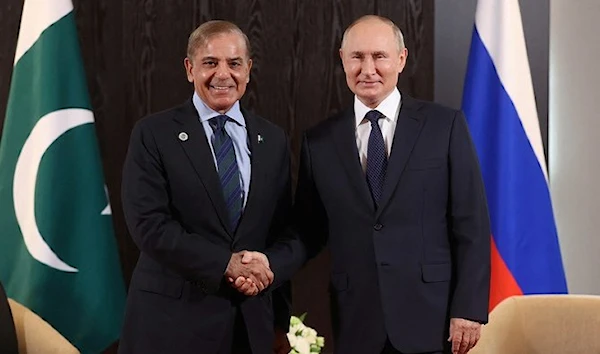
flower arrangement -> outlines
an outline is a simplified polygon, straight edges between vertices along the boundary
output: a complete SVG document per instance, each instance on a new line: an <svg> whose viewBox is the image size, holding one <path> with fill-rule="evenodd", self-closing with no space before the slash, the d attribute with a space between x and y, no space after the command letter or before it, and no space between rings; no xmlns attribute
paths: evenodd
<svg viewBox="0 0 600 354"><path fill-rule="evenodd" d="M321 353L321 351L324 346L324 337L318 336L316 331L312 328L305 326L303 322L307 314L305 313L298 317L291 315L289 331L287 337L290 343L291 348L292 348L289 354L302 354Z"/></svg>

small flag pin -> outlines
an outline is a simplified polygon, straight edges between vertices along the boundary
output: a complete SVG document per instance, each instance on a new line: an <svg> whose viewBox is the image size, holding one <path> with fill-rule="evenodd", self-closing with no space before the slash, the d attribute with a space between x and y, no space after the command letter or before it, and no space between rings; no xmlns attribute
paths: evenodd
<svg viewBox="0 0 600 354"><path fill-rule="evenodd" d="M178 136L178 137L181 141L185 141L188 140L188 134L184 132L180 132Z"/></svg>

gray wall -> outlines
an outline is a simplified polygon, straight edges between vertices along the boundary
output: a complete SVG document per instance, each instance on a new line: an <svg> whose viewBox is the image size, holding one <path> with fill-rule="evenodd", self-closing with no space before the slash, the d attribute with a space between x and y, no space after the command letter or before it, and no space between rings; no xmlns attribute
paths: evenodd
<svg viewBox="0 0 600 354"><path fill-rule="evenodd" d="M435 101L459 109L461 105L463 85L475 14L477 0L435 0L435 43L434 68L435 72L434 89ZM523 23L537 104L543 141L547 154L548 108L548 63L549 41L549 0L520 0Z"/></svg>
<svg viewBox="0 0 600 354"><path fill-rule="evenodd" d="M597 59L600 55L600 42L598 38L600 27L598 20L600 13L600 0L577 0L577 6L566 0L551 0L550 43L550 154L550 178L559 235L569 289L571 293L600 294L600 258L598 254L600 250L600 219L598 215L600 208L600 119L598 112L600 73Z"/></svg>

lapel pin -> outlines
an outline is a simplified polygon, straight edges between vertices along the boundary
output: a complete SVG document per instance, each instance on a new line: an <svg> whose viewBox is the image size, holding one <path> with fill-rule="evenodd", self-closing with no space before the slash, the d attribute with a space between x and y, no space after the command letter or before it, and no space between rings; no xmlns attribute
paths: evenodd
<svg viewBox="0 0 600 354"><path fill-rule="evenodd" d="M178 136L179 140L184 141L188 140L188 134L184 132L180 132Z"/></svg>
<svg viewBox="0 0 600 354"><path fill-rule="evenodd" d="M257 139L257 140L259 144L264 142L264 140L261 134L258 134Z"/></svg>

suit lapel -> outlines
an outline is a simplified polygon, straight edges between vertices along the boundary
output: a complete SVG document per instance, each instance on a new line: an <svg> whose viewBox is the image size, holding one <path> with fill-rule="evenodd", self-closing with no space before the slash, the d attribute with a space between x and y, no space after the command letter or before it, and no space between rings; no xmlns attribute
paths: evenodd
<svg viewBox="0 0 600 354"><path fill-rule="evenodd" d="M360 163L356 139L356 130L354 109L350 108L344 112L340 118L332 128L332 132L339 158L344 166L351 183L355 188L360 198L374 212L374 205L364 172Z"/></svg>
<svg viewBox="0 0 600 354"><path fill-rule="evenodd" d="M397 123L395 130L391 153L390 153L383 191L376 217L378 217L389 201L397 185L422 128L424 119L417 111L421 104L416 101L407 95L403 95L401 108Z"/></svg>
<svg viewBox="0 0 600 354"><path fill-rule="evenodd" d="M253 204L256 204L257 196L264 190L263 185L265 171L263 165L264 156L266 152L266 144L258 141L258 136L259 134L263 135L258 125L259 122L256 117L246 110L242 109L242 113L245 120L248 133L248 142L251 153L251 171L249 193L245 207L236 232L235 234L243 235L244 231L243 230L252 218L252 214L255 208Z"/></svg>
<svg viewBox="0 0 600 354"><path fill-rule="evenodd" d="M173 118L181 125L176 127L175 136L179 137L179 142L202 182L224 228L232 238L233 237L229 225L229 217L222 192L222 187L215 166L214 160L204 129L191 99L183 105L183 110ZM181 133L187 134L187 139L182 139Z"/></svg>

